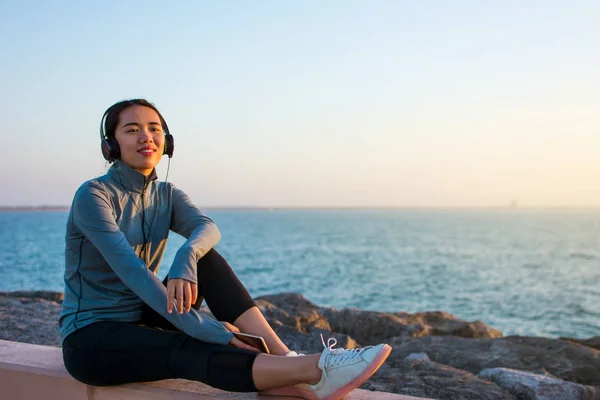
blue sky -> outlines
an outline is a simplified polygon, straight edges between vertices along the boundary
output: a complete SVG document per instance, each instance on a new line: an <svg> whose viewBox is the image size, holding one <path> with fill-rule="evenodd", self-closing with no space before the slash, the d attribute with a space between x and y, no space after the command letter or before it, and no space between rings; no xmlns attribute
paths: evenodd
<svg viewBox="0 0 600 400"><path fill-rule="evenodd" d="M416 1L224 1L220 2L98 1L5 1L0 4L0 110L6 152L0 160L4 181L0 205L69 204L77 187L86 180L104 173L107 167L99 151L98 123L106 107L123 98L144 97L155 103L167 120L177 143L168 178L202 206L402 206L441 207L506 205L513 199L525 206L600 206L600 23L600 1ZM159 165L159 176L165 177L166 159Z"/></svg>

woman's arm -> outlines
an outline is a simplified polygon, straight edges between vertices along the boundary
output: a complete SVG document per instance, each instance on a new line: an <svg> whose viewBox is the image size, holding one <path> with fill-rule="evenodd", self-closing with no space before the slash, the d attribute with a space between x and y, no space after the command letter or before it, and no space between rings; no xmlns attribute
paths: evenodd
<svg viewBox="0 0 600 400"><path fill-rule="evenodd" d="M102 187L98 183L88 182L79 189L75 196L73 204L73 220L76 226L81 232L99 251L116 274L138 297L175 326L196 339L208 342L223 344L228 344L232 338L232 334L220 323L204 316L193 309L188 313L168 313L166 308L167 300L167 293L165 288L159 280L138 257L116 223L112 207L108 198Z"/></svg>
<svg viewBox="0 0 600 400"><path fill-rule="evenodd" d="M219 242L221 235L215 223L201 212L190 200L188 196L181 190L173 187L172 197L173 207L171 223L170 229L176 233L179 234L187 239L177 252L168 275L170 279L181 278L193 283L197 283L197 262L211 249Z"/></svg>

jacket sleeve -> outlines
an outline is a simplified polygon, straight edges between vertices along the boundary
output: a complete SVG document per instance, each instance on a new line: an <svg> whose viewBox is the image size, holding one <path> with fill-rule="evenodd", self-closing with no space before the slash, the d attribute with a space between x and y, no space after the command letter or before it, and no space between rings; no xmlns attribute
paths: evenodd
<svg viewBox="0 0 600 400"><path fill-rule="evenodd" d="M167 311L167 294L166 289L155 275L149 270L144 262L139 259L116 222L112 207L108 197L101 186L88 182L79 189L73 202L73 218L75 225L88 240L95 246L116 274L138 297L175 326L194 338L202 341L220 344L228 344L233 336L222 324L201 314L194 309L180 314L175 311L169 315Z"/></svg>
<svg viewBox="0 0 600 400"><path fill-rule="evenodd" d="M186 238L186 242L180 247L176 254L172 265L168 275L170 279L181 278L197 284L197 262L220 241L221 235L215 223L201 212L190 200L188 196L182 191L173 186L172 201L173 206L170 230Z"/></svg>

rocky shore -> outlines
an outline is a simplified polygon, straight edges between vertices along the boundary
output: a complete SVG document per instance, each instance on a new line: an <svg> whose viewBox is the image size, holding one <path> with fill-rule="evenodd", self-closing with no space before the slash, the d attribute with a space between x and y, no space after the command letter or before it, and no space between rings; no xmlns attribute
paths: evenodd
<svg viewBox="0 0 600 400"><path fill-rule="evenodd" d="M256 302L275 331L290 348L306 352L319 352L322 348L320 336L336 338L339 346L350 348L385 342L393 346L393 351L386 363L362 388L443 400L469 399L486 400L600 400L600 336L584 340L512 336L504 337L501 332L479 321L471 322L460 320L447 313L435 311L411 314L402 312L390 313L320 307L296 293L283 293L255 298ZM57 322L63 294L52 292L0 292L0 339L55 346L60 345L57 335Z"/></svg>

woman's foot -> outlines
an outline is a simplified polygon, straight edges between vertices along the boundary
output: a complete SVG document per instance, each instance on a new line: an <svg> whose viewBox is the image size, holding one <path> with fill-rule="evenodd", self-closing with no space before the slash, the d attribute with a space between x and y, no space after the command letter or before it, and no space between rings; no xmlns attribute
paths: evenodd
<svg viewBox="0 0 600 400"><path fill-rule="evenodd" d="M313 400L338 400L365 382L383 363L391 352L391 346L384 344L349 350L332 348L338 343L334 338L330 338L326 345L322 336L323 344L325 348L318 361L318 367L321 371L321 380L312 384L306 384L268 390L261 393L269 395L292 396Z"/></svg>
<svg viewBox="0 0 600 400"><path fill-rule="evenodd" d="M389 355L392 349L388 344L380 344L376 346L368 346L363 348L350 350L340 349L332 349L337 342L334 338L330 338L323 352L319 361L318 366L322 371L322 378L316 385L309 385L317 398L321 400L330 400L339 399L346 395L366 381L383 363Z"/></svg>

